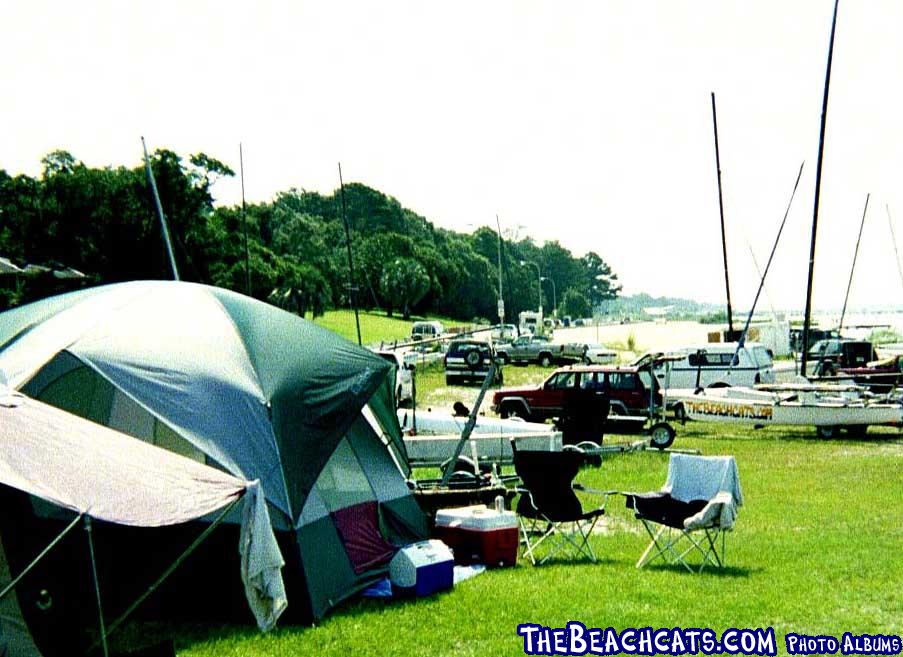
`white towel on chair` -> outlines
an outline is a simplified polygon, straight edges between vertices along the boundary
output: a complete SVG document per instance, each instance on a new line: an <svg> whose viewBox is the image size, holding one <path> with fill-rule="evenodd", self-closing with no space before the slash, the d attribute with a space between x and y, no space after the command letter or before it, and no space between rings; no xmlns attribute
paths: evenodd
<svg viewBox="0 0 903 657"><path fill-rule="evenodd" d="M662 491L681 501L708 500L708 504L699 512L685 521L685 528L690 529L697 529L705 527L719 526L723 529L731 529L743 500L736 463L733 456L701 456L678 454L672 454L669 464L668 478Z"/></svg>

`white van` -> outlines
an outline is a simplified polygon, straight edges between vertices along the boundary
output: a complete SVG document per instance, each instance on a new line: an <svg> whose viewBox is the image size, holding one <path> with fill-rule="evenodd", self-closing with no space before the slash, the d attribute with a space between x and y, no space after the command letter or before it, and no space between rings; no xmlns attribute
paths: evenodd
<svg viewBox="0 0 903 657"><path fill-rule="evenodd" d="M702 387L751 386L760 383L774 383L775 379L772 356L764 346L758 343L748 342L737 352L737 342L714 343L684 348L671 353L677 356L682 356L680 360L671 361L671 371L668 385L670 389ZM661 385L665 384L665 365L659 361L654 368L655 374ZM732 365L736 353L737 361Z"/></svg>
<svg viewBox="0 0 903 657"><path fill-rule="evenodd" d="M412 340L416 341L434 338L438 337L445 333L445 329L442 323L437 321L418 321L413 323L411 335Z"/></svg>

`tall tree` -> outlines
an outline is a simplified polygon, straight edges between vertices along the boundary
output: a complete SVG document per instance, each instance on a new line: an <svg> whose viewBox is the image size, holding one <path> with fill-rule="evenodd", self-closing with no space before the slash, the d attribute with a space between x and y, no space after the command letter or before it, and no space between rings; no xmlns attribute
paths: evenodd
<svg viewBox="0 0 903 657"><path fill-rule="evenodd" d="M397 258L386 266L380 279L380 288L387 305L387 314L391 316L393 307L401 309L405 320L410 319L411 309L426 293L429 288L430 282L429 276L423 266L412 258Z"/></svg>

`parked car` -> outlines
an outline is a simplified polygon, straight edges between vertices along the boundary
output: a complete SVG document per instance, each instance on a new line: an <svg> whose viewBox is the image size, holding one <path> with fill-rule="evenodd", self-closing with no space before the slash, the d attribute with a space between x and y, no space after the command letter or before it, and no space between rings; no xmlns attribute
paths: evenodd
<svg viewBox="0 0 903 657"><path fill-rule="evenodd" d="M657 407L661 406L661 396L658 385L648 367L581 365L556 369L541 385L518 388L504 388L493 394L492 407L502 418L519 417L529 421L541 421L561 416L572 397L587 389L606 391L608 396L611 416L635 416L648 414L651 394Z"/></svg>
<svg viewBox="0 0 903 657"><path fill-rule="evenodd" d="M840 337L838 329L822 329L811 327L808 332L809 338L809 348L811 349L818 340L835 339ZM802 328L791 328L789 331L789 341L791 350L795 352L800 352L803 348L803 332Z"/></svg>
<svg viewBox="0 0 903 657"><path fill-rule="evenodd" d="M873 361L877 361L877 355L871 342L840 338L831 338L816 342L810 349L806 357L813 368L814 376L834 376L840 369L862 367Z"/></svg>
<svg viewBox="0 0 903 657"><path fill-rule="evenodd" d="M405 355L396 351L388 350L376 350L376 353L395 366L395 387L396 405L401 406L413 401L413 387L414 365L406 359Z"/></svg>
<svg viewBox="0 0 903 657"><path fill-rule="evenodd" d="M438 321L417 321L412 325L411 339L416 341L426 339L437 338L445 333L444 325Z"/></svg>
<svg viewBox="0 0 903 657"><path fill-rule="evenodd" d="M852 377L854 383L868 387L872 391L878 393L885 393L903 384L903 355L898 354L881 360L870 362L863 366L842 368L837 372L841 375Z"/></svg>
<svg viewBox="0 0 903 657"><path fill-rule="evenodd" d="M482 382L488 374L495 355L487 342L474 339L459 339L450 342L444 360L446 385L451 385L469 381ZM496 367L495 383L502 383L503 377L501 367Z"/></svg>
<svg viewBox="0 0 903 657"><path fill-rule="evenodd" d="M680 388L742 386L752 386L759 383L773 383L775 379L772 355L762 344L750 342L739 348L737 342L727 342L688 347L673 352L680 359L672 361L668 388ZM654 360L653 368L660 385L665 385L665 364L660 360ZM633 363L638 364L648 359L650 355L645 355Z"/></svg>
<svg viewBox="0 0 903 657"><path fill-rule="evenodd" d="M493 340L497 342L508 342L512 341L518 337L517 327L513 324L499 324L492 327L490 334Z"/></svg>
<svg viewBox="0 0 903 657"><path fill-rule="evenodd" d="M618 356L618 352L603 345L599 344L585 344L584 347L582 361L587 364L614 364L617 360Z"/></svg>

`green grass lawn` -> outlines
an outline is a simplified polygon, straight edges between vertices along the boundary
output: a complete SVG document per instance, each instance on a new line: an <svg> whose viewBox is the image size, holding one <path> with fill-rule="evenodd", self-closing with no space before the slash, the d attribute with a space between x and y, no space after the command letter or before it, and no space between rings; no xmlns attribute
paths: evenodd
<svg viewBox="0 0 903 657"><path fill-rule="evenodd" d="M811 429L751 429L694 423L679 428L675 447L700 449L703 454L735 454L746 503L727 543L728 569L696 575L675 568L651 567L638 571L633 567L647 540L620 497L610 498L606 520L609 530L592 538L600 564L559 562L535 568L524 562L513 568L490 571L449 591L423 600L396 602L355 601L343 606L315 627L282 627L265 636L247 628L214 627L182 633L178 639L179 656L350 655L373 656L523 655L516 625L527 622L562 627L568 620L578 620L590 627L712 627L718 632L730 627L774 627L780 653L784 652L784 635L789 632L840 635L845 631L903 635L903 490L903 443L897 430L873 428L865 439L817 441ZM649 490L661 487L667 472L667 454L646 452L612 455L597 469L585 469L577 479L590 486L622 490Z"/></svg>
<svg viewBox="0 0 903 657"><path fill-rule="evenodd" d="M371 312L359 311L362 343L366 346L378 345L382 342L389 343L395 341L403 342L409 339L414 321L424 319L420 317L404 320L398 315L388 318L384 312ZM348 309L328 310L324 315L312 320L321 326L335 332L353 342L357 342L357 334L354 313ZM443 322L446 327L462 323L455 320L432 316L426 319L436 319Z"/></svg>
<svg viewBox="0 0 903 657"><path fill-rule="evenodd" d="M461 401L470 408L475 401L480 389L479 382L468 385L446 385L443 364L440 360L424 366L418 366L416 372L417 398L418 408L446 409L450 410L455 401ZM554 371L554 367L544 368L537 365L505 365L503 371L504 380L502 385L506 387L534 385L542 382ZM491 401L491 393L502 386L494 385L488 391L481 410L488 414Z"/></svg>

